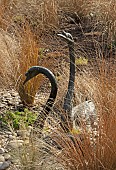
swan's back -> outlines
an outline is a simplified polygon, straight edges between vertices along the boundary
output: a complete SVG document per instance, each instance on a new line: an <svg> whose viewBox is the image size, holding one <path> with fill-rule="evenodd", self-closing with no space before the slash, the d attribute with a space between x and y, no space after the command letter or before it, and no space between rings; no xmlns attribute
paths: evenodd
<svg viewBox="0 0 116 170"><path fill-rule="evenodd" d="M89 101L86 101L74 107L73 107L72 111L72 115L73 127L76 128L80 125L81 121L87 122L86 123L87 125L91 125L97 122L97 115L95 107L95 105L91 100L87 100Z"/></svg>

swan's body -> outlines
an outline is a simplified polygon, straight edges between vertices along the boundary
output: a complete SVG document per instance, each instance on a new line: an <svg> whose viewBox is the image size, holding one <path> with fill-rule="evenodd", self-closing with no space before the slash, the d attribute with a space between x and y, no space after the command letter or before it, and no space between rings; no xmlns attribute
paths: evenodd
<svg viewBox="0 0 116 170"><path fill-rule="evenodd" d="M94 103L90 100L86 101L74 107L73 107L72 111L72 115L73 127L74 129L78 129L80 124L81 124L81 120L82 121L88 125L89 127L89 125L93 127L95 125L96 121L96 111Z"/></svg>
<svg viewBox="0 0 116 170"><path fill-rule="evenodd" d="M50 80L51 86L51 90L50 95L41 113L42 114L39 114L35 122L34 121L34 126L38 127L41 131L43 129L46 118L49 114L51 110L55 100L57 93L57 83L55 77L51 71L44 67L38 66L34 66L30 68L25 75L26 75L26 81L25 79L24 84L28 81L34 77L39 74L43 74L44 75Z"/></svg>
<svg viewBox="0 0 116 170"><path fill-rule="evenodd" d="M72 107L72 100L74 92L75 75L76 66L75 65L75 58L74 45L74 41L72 35L70 33L66 33L65 31L61 34L57 34L61 37L68 43L69 50L70 62L70 74L69 79L68 88L66 96L64 100L64 105L63 107L65 111L68 111L68 115L71 119L73 123L73 128L75 128L80 125L81 121L81 120L85 120L88 124L88 121L91 125L92 124L94 120L95 121L97 120L97 116L94 103L93 102L89 100L82 103L74 107Z"/></svg>

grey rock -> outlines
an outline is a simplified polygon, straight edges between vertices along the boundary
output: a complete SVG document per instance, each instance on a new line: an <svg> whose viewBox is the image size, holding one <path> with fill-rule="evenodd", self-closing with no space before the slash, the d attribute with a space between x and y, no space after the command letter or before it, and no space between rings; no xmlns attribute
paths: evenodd
<svg viewBox="0 0 116 170"><path fill-rule="evenodd" d="M3 162L0 162L0 168L3 164Z"/></svg>
<svg viewBox="0 0 116 170"><path fill-rule="evenodd" d="M12 135L10 135L8 136L10 140L14 139L16 137Z"/></svg>
<svg viewBox="0 0 116 170"><path fill-rule="evenodd" d="M3 154L5 152L4 148L0 148L0 154Z"/></svg>
<svg viewBox="0 0 116 170"><path fill-rule="evenodd" d="M73 126L75 129L78 127L81 122L82 121L86 122L87 126L89 124L94 124L92 123L97 122L97 115L94 103L90 100L86 101L74 107L73 107L72 111L72 115L70 116L72 116Z"/></svg>
<svg viewBox="0 0 116 170"><path fill-rule="evenodd" d="M29 137L29 132L26 130L19 130L18 129L17 134L23 138L24 140L28 135Z"/></svg>
<svg viewBox="0 0 116 170"><path fill-rule="evenodd" d="M1 103L0 104L0 108L6 107L5 106L5 104Z"/></svg>
<svg viewBox="0 0 116 170"><path fill-rule="evenodd" d="M5 133L8 135L12 135L12 132L8 131Z"/></svg>
<svg viewBox="0 0 116 170"><path fill-rule="evenodd" d="M5 170L10 166L11 162L10 161L7 161L3 162L4 163L0 166L0 170Z"/></svg>
<svg viewBox="0 0 116 170"><path fill-rule="evenodd" d="M14 148L14 149L18 148L22 146L24 142L23 140L13 140L9 142L8 147Z"/></svg>
<svg viewBox="0 0 116 170"><path fill-rule="evenodd" d="M7 153L5 154L4 155L5 161L10 160L11 159L11 155Z"/></svg>
<svg viewBox="0 0 116 170"><path fill-rule="evenodd" d="M15 158L14 157L11 161L12 163L17 165L18 163L19 165L19 159Z"/></svg>
<svg viewBox="0 0 116 170"><path fill-rule="evenodd" d="M14 105L14 104L10 99L8 102L8 105Z"/></svg>
<svg viewBox="0 0 116 170"><path fill-rule="evenodd" d="M0 162L4 162L5 160L4 156L0 155Z"/></svg>
<svg viewBox="0 0 116 170"><path fill-rule="evenodd" d="M11 92L11 96L13 97L17 97L18 95L18 93L16 92Z"/></svg>

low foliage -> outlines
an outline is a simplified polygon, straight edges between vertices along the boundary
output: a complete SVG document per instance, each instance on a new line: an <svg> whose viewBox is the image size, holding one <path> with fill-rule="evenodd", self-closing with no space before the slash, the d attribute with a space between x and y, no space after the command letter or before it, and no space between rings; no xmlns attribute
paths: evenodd
<svg viewBox="0 0 116 170"><path fill-rule="evenodd" d="M21 112L17 111L13 112L14 111L8 111L5 113L3 114L5 115L0 115L0 121L1 121L7 125L11 127L12 127L12 129L16 130L20 128L20 130L23 125L25 129L26 126L26 128L30 125L32 125L36 118L36 114L35 114L27 109L23 109L25 110Z"/></svg>
<svg viewBox="0 0 116 170"><path fill-rule="evenodd" d="M88 59L87 59L83 57L79 57L81 58L76 59L75 64L78 65L87 65L88 63Z"/></svg>

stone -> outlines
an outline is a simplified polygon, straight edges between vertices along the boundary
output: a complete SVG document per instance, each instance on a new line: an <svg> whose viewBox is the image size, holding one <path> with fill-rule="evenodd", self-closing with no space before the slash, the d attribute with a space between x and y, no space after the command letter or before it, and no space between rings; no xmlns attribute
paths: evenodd
<svg viewBox="0 0 116 170"><path fill-rule="evenodd" d="M5 161L10 160L11 159L11 155L7 153L5 154L4 155Z"/></svg>
<svg viewBox="0 0 116 170"><path fill-rule="evenodd" d="M17 97L18 95L18 93L14 91L14 93L12 90L11 96L13 97Z"/></svg>
<svg viewBox="0 0 116 170"><path fill-rule="evenodd" d="M4 108L5 106L5 104L0 103L0 108Z"/></svg>
<svg viewBox="0 0 116 170"><path fill-rule="evenodd" d="M22 146L24 142L23 140L13 140L9 142L8 147L14 148L14 149L18 148Z"/></svg>
<svg viewBox="0 0 116 170"><path fill-rule="evenodd" d="M19 164L19 159L13 158L11 162L14 164L17 164L15 165Z"/></svg>
<svg viewBox="0 0 116 170"><path fill-rule="evenodd" d="M18 130L17 133L20 137L21 136L24 140L28 135L29 137L28 131L26 130Z"/></svg>
<svg viewBox="0 0 116 170"><path fill-rule="evenodd" d="M4 156L0 155L0 162L4 162L5 160Z"/></svg>
<svg viewBox="0 0 116 170"><path fill-rule="evenodd" d="M82 121L86 123L86 125L89 125L90 123L91 127L93 123L96 122L97 122L97 115L94 103L90 100L86 101L82 103L81 103L78 105L74 107L73 107L72 111L72 115L71 115L73 123L73 127L76 129L80 126L81 122Z"/></svg>
<svg viewBox="0 0 116 170"><path fill-rule="evenodd" d="M0 166L0 170L4 170L8 168L10 166L11 162L10 161L7 161L3 162L4 163Z"/></svg>
<svg viewBox="0 0 116 170"><path fill-rule="evenodd" d="M5 133L8 135L12 135L12 132L8 131Z"/></svg>
<svg viewBox="0 0 116 170"><path fill-rule="evenodd" d="M15 138L15 136L11 135L10 135L7 137L11 140Z"/></svg>
<svg viewBox="0 0 116 170"><path fill-rule="evenodd" d="M3 154L5 152L4 148L0 148L0 154Z"/></svg>
<svg viewBox="0 0 116 170"><path fill-rule="evenodd" d="M9 100L7 103L8 103L8 106L13 105L13 102Z"/></svg>
<svg viewBox="0 0 116 170"><path fill-rule="evenodd" d="M2 167L3 163L4 162L0 162L0 167Z"/></svg>

